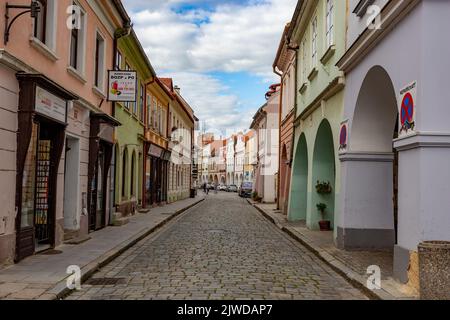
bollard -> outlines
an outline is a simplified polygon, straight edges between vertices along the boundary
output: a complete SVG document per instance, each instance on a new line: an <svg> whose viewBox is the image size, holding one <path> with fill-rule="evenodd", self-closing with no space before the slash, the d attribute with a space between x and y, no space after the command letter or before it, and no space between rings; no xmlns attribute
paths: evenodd
<svg viewBox="0 0 450 320"><path fill-rule="evenodd" d="M423 300L450 300L450 242L444 241L426 241L418 245L419 261L420 293L420 298Z"/></svg>

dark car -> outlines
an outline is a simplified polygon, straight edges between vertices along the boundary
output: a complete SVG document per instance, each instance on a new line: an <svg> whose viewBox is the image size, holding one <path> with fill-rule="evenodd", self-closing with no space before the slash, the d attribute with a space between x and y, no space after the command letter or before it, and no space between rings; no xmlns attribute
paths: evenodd
<svg viewBox="0 0 450 320"><path fill-rule="evenodd" d="M229 185L227 191L230 192L238 192L238 187L235 185Z"/></svg>
<svg viewBox="0 0 450 320"><path fill-rule="evenodd" d="M240 187L239 192L239 196L246 198L250 198L252 194L253 188L253 183L251 182L243 182Z"/></svg>

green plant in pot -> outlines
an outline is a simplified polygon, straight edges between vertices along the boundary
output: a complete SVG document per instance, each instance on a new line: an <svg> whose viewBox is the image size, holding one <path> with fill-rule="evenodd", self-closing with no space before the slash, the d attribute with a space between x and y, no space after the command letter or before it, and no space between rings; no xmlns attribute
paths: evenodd
<svg viewBox="0 0 450 320"><path fill-rule="evenodd" d="M321 215L322 219L323 220L319 221L320 230L323 231L327 231L331 230L331 222L327 220L325 220L325 214L327 207L327 205L323 203L320 203L316 205L316 206Z"/></svg>
<svg viewBox="0 0 450 320"><path fill-rule="evenodd" d="M322 181L317 181L316 188L317 193L320 194L330 194L332 191L332 187L330 182L329 181L325 182L327 181L320 182Z"/></svg>

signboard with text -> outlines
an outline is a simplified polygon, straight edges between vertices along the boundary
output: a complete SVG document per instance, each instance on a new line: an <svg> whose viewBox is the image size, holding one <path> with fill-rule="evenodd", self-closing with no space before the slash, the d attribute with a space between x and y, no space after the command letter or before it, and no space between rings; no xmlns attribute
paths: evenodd
<svg viewBox="0 0 450 320"><path fill-rule="evenodd" d="M58 121L66 124L67 101L58 97L44 89L36 85L35 110L36 112L47 117Z"/></svg>
<svg viewBox="0 0 450 320"><path fill-rule="evenodd" d="M108 101L119 102L136 102L137 96L137 75L136 71L109 71L108 76Z"/></svg>

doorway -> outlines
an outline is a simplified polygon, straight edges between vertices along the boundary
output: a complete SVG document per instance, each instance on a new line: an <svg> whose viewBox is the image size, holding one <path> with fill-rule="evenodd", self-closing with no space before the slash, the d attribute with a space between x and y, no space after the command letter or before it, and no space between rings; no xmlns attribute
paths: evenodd
<svg viewBox="0 0 450 320"><path fill-rule="evenodd" d="M66 232L79 230L80 226L79 205L79 195L80 151L80 144L79 139L67 136L66 140L65 147L65 160L64 193L64 228Z"/></svg>

